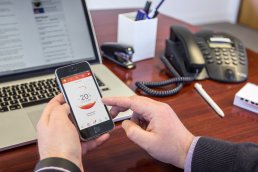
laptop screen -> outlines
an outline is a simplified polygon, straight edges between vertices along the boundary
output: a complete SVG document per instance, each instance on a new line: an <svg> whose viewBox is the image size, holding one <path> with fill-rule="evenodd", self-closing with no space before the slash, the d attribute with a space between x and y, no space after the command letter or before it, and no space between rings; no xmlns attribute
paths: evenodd
<svg viewBox="0 0 258 172"><path fill-rule="evenodd" d="M10 75L38 70L47 69L83 60L86 60L91 63L98 62L97 52L93 34L84 0L1 0L0 5L0 76Z"/></svg>

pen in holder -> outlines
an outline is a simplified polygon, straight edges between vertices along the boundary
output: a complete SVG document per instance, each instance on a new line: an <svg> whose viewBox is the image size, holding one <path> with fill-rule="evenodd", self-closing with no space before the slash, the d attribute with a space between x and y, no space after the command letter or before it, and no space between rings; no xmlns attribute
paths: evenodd
<svg viewBox="0 0 258 172"><path fill-rule="evenodd" d="M156 40L157 30L157 26L158 22L157 18L150 18L152 19L144 18L143 20L139 20L135 21L137 13L134 12L130 13L120 14L118 18L118 34L117 38L118 38L117 42L123 44L131 45L134 49L135 52L132 59L133 62L142 60L154 57L155 55Z"/></svg>

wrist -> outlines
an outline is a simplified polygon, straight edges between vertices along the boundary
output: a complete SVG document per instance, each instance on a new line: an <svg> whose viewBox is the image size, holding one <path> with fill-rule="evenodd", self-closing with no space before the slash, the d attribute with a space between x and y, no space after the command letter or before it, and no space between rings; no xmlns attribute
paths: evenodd
<svg viewBox="0 0 258 172"><path fill-rule="evenodd" d="M184 167L186 160L187 155L191 145L195 137L195 136L190 133L185 137L185 139L183 143L185 143L181 146L183 146L182 151L181 158L179 164L180 168L184 169Z"/></svg>
<svg viewBox="0 0 258 172"><path fill-rule="evenodd" d="M184 167L184 171L187 172L191 172L191 171L192 167L191 169L192 163L193 153L195 149L197 143L200 138L200 136L195 136L194 139L191 144L186 157Z"/></svg>

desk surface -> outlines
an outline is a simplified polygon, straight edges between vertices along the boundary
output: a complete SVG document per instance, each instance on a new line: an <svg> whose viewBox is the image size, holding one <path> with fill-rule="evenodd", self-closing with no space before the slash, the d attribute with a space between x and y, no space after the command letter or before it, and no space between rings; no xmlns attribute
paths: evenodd
<svg viewBox="0 0 258 172"><path fill-rule="evenodd" d="M189 130L194 134L214 137L231 141L238 142L248 141L258 143L258 116L255 114L237 107L233 106L234 94L246 83L236 84L230 84L220 83L209 80L200 81L204 88L223 110L225 114L225 118L221 119L200 96L193 88L193 83L185 86L181 92L177 95L165 98L154 98L157 100L167 103L172 107ZM139 172L165 171L184 171L173 166L156 161L136 145L129 141L118 123L116 128L111 134L111 138L105 144L93 151L83 156L84 167L87 171L98 172L108 171L119 172L124 171L131 172L135 171ZM182 22L163 15L159 15L158 34L157 39L156 54L154 58L137 63L136 69L132 70L126 70L120 67L114 65L110 62L104 60L104 63L132 89L136 90L134 83L139 80L156 81L167 79L169 77L163 71L164 67L160 61L159 56L164 49L165 41L169 34L169 26L176 24L184 25L194 32L198 30L197 28ZM0 171L32 171L39 157L36 144L25 146L0 153ZM117 25L117 15L120 13L129 12L129 10L113 10L111 11L93 11L92 16L99 44L110 41L116 41ZM258 54L248 50L249 62L249 77L248 82L258 84L258 71L256 68L258 65Z"/></svg>

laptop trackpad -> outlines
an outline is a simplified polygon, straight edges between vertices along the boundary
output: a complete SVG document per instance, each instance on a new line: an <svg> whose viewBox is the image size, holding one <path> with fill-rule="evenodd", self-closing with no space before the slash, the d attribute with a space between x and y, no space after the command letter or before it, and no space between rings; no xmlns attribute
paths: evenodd
<svg viewBox="0 0 258 172"><path fill-rule="evenodd" d="M11 113L13 114L8 113L6 114L1 115L1 119L0 117L1 122L0 129L0 134L1 138L0 143L0 148L2 148L15 145L34 140L36 139L36 133L34 128L30 120L26 114L17 114Z"/></svg>
<svg viewBox="0 0 258 172"><path fill-rule="evenodd" d="M34 111L28 112L28 115L32 123L36 130L36 128L37 124L41 116L42 112L42 110L38 110Z"/></svg>

